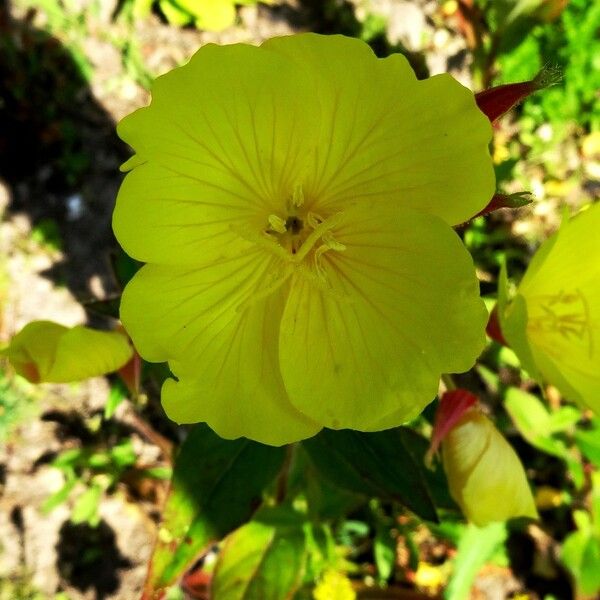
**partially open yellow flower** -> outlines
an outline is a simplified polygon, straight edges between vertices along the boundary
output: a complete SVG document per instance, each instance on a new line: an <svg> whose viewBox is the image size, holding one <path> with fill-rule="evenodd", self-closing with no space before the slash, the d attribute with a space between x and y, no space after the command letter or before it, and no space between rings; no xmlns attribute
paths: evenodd
<svg viewBox="0 0 600 600"><path fill-rule="evenodd" d="M600 413L600 285L600 205L596 204L575 217L564 222L559 231L544 242L535 255L512 300L508 300L506 275L503 271L499 295L499 316L503 335L519 357L523 366L533 377L544 380L556 386L566 398L575 401Z"/></svg>
<svg viewBox="0 0 600 600"><path fill-rule="evenodd" d="M8 347L1 352L7 357L17 373L34 383L44 382L61 383L77 381L115 371L125 365L133 355L133 349L126 335L117 331L112 332L100 331L81 326L71 328L49 321L35 321L29 323L13 337Z"/></svg>
<svg viewBox="0 0 600 600"><path fill-rule="evenodd" d="M137 152L124 168L132 169L119 192L113 223L118 240L129 254L146 263L123 292L121 318L141 355L149 361L168 361L174 375L163 386L162 399L167 414L177 422L205 421L224 438L244 436L274 445L310 437L322 427L379 430L398 425L418 413L435 396L440 373L468 370L483 347L486 312L479 295L472 260L451 227L466 220L486 205L494 191L493 169L487 146L491 136L490 122L476 107L473 94L446 74L418 82L403 55L378 60L367 45L355 39L306 34L269 40L259 48L244 45L204 46L188 63L155 81L152 104L123 119L117 131Z"/></svg>

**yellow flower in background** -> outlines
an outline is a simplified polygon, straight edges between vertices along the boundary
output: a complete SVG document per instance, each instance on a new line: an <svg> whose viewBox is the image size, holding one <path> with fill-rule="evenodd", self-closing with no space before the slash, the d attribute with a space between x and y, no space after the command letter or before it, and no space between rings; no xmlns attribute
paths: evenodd
<svg viewBox="0 0 600 600"><path fill-rule="evenodd" d="M349 579L345 574L332 570L328 570L323 575L313 592L313 596L314 600L356 600L356 594Z"/></svg>
<svg viewBox="0 0 600 600"><path fill-rule="evenodd" d="M50 321L35 321L28 324L14 336L7 348L2 351L18 373L33 383L45 382L62 383L82 380L91 377L116 371L127 363L133 355L133 349L126 335L116 331L112 332L98 331L82 326L70 328Z"/></svg>
<svg viewBox="0 0 600 600"><path fill-rule="evenodd" d="M533 258L513 300L508 300L506 273L503 272L499 293L499 318L504 337L518 355L524 368L536 379L546 381L557 387L565 398L575 401L600 413L600 231L600 205L596 204L564 223L560 230L543 243Z"/></svg>
<svg viewBox="0 0 600 600"><path fill-rule="evenodd" d="M193 22L197 28L212 31L220 31L234 24L236 15L235 5L252 5L257 4L258 0L158 0L160 9L171 24L178 25L185 25ZM134 0L134 15L145 16L149 11L153 0ZM263 3L270 4L274 0L259 0Z"/></svg>
<svg viewBox="0 0 600 600"><path fill-rule="evenodd" d="M165 381L161 400L170 419L185 423L205 421L224 438L244 436L275 446L309 437L323 427L376 431L398 425L420 412L435 397L440 373L469 370L483 346L486 312L479 295L472 260L451 226L465 221L485 206L495 190L492 163L487 149L491 134L490 122L476 107L473 94L446 74L418 82L403 55L377 59L367 45L355 39L307 34L269 40L258 48L244 45L204 46L187 64L156 80L150 105L123 119L117 132L136 150L118 197L112 225L119 241L131 256L148 264L140 270L124 291L120 317L141 355L149 361L167 361L176 378Z"/></svg>
<svg viewBox="0 0 600 600"><path fill-rule="evenodd" d="M525 517L538 518L534 500L522 464L513 449L493 424L476 406L467 409L445 434L441 444L444 469L446 473L451 494L469 521L481 527L495 521L502 521L516 517ZM449 393L448 401L454 394L465 393L462 389Z"/></svg>

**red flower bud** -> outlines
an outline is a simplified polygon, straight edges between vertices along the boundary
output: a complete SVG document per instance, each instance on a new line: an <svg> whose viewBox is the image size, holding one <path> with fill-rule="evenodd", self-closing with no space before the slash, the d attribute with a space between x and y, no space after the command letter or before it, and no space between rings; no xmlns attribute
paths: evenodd
<svg viewBox="0 0 600 600"><path fill-rule="evenodd" d="M535 78L529 81L507 84L494 87L481 91L475 95L476 102L481 111L485 114L492 124L523 100L536 91L555 84L559 82L562 76L559 70L555 68L544 68Z"/></svg>

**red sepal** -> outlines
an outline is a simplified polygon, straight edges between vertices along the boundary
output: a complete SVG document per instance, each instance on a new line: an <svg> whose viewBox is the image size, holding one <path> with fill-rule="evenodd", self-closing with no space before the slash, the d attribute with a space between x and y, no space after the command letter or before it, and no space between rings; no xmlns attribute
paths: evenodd
<svg viewBox="0 0 600 600"><path fill-rule="evenodd" d="M535 78L529 81L507 84L494 87L487 89L475 94L475 99L479 108L488 118L493 123L534 92L557 83L561 80L561 72L553 68L545 68Z"/></svg>
<svg viewBox="0 0 600 600"><path fill-rule="evenodd" d="M523 191L509 194L496 193L485 207L472 218L486 215L491 212L504 208L520 208L529 204L533 201L532 196L530 192Z"/></svg>
<svg viewBox="0 0 600 600"><path fill-rule="evenodd" d="M117 371L123 381L134 398L138 396L140 391L142 361L140 356L135 350L132 358L122 368Z"/></svg>
<svg viewBox="0 0 600 600"><path fill-rule="evenodd" d="M435 417L430 447L426 455L426 462L430 463L433 456L437 453L442 441L449 432L460 420L466 412L478 404L478 398L472 393L464 389L456 389L444 393L440 400Z"/></svg>
<svg viewBox="0 0 600 600"><path fill-rule="evenodd" d="M497 304L493 309L490 315L486 328L486 333L490 338L504 346L509 346L505 339L502 333L499 321L498 315Z"/></svg>

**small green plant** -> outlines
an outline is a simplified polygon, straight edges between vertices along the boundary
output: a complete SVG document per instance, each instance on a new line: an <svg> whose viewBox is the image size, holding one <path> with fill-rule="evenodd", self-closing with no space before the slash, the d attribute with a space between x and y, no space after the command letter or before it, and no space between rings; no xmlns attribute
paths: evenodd
<svg viewBox="0 0 600 600"><path fill-rule="evenodd" d="M600 563L600 472L594 472L591 479L592 485L589 496L589 510L577 509L573 512L573 518L577 530L569 534L563 543L561 555L562 561L571 573L574 579L578 597L585 596L589 597L600 591L600 571L597 567Z"/></svg>
<svg viewBox="0 0 600 600"><path fill-rule="evenodd" d="M574 122L588 130L600 129L600 57L600 4L582 0L571 0L555 23L536 23L527 35L520 38L518 43L499 55L497 83L528 79L546 65L552 65L563 73L562 80L543 94L533 96L525 101L523 111L525 119L521 123L528 132L547 122L562 130Z"/></svg>
<svg viewBox="0 0 600 600"><path fill-rule="evenodd" d="M112 492L126 471L134 467L137 458L131 440L127 439L122 441L110 448L103 449L85 448L76 448L64 451L51 464L62 471L65 478L65 482L61 489L48 498L43 505L43 510L49 512L69 499L73 493L77 494L74 503L71 515L71 521L75 524L86 523L93 527L97 526L100 521L98 510L99 504L105 492ZM83 492L76 484L83 484Z"/></svg>
<svg viewBox="0 0 600 600"><path fill-rule="evenodd" d="M8 377L0 364L0 442L4 442L10 434L11 430L34 411L34 403L33 398L28 390L29 386L25 381L20 378Z"/></svg>

